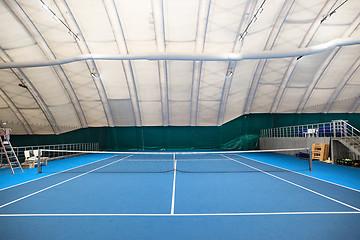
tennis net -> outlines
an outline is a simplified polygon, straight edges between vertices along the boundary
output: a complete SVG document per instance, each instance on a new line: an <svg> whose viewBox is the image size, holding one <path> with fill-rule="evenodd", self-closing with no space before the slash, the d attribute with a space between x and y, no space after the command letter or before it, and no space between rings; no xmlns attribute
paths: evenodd
<svg viewBox="0 0 360 240"><path fill-rule="evenodd" d="M236 151L214 152L117 152L95 151L77 151L55 150L42 150L42 158L47 158L48 162L46 166L43 164L38 165L38 172L88 173L164 173L176 171L186 173L230 173L253 172L272 172L295 171L311 171L312 167L312 161L309 153L309 149L305 148L297 149L262 150L252 151Z"/></svg>

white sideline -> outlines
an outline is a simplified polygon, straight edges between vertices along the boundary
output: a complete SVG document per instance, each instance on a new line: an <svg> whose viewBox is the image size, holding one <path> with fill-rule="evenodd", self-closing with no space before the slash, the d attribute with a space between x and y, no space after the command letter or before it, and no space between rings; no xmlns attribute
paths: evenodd
<svg viewBox="0 0 360 240"><path fill-rule="evenodd" d="M163 217L161 216L169 217L184 216L182 217L201 216L258 216L281 215L326 215L349 214L360 214L360 212L356 211L343 211L341 212L261 212L239 213L197 213L199 214L193 213L178 213L174 214L164 213L145 214L137 213L131 214L123 213L98 213L100 214L94 213L95 214L89 213L80 213L54 214L50 213L36 214L0 214L0 217L100 217L106 217L127 216L132 217L137 216L144 217Z"/></svg>
<svg viewBox="0 0 360 240"><path fill-rule="evenodd" d="M117 162L121 161L131 156L131 155L122 158L118 160L107 164L97 168L81 174L68 179L52 185L50 186L37 191L12 201L4 204L0 206L0 208L2 208L9 205L14 203L32 196L47 190L60 185L85 175L89 173L93 172L97 170L113 164Z"/></svg>
<svg viewBox="0 0 360 240"><path fill-rule="evenodd" d="M307 191L311 192L320 196L326 198L330 200L338 203L345 206L353 209L360 212L360 209L353 206L340 201L325 195L318 192L305 187L295 183L282 178L257 168L241 162L230 157L226 156L223 156L231 160L246 166L251 168L268 175L295 186L303 189ZM249 159L250 158L244 157L245 158Z"/></svg>

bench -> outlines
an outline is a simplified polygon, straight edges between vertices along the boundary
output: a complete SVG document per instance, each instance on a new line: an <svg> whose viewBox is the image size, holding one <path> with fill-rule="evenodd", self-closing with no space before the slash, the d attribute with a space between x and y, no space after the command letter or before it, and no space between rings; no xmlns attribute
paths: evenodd
<svg viewBox="0 0 360 240"><path fill-rule="evenodd" d="M26 168L34 168L38 161L38 157L40 153L40 161L41 163L45 163L45 165L47 165L48 157L42 157L42 153L41 150L26 150L28 151L24 151L25 161L23 164Z"/></svg>

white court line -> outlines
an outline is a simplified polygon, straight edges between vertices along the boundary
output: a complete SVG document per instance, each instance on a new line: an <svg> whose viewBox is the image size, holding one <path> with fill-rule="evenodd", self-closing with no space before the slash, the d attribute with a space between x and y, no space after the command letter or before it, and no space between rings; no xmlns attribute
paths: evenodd
<svg viewBox="0 0 360 240"><path fill-rule="evenodd" d="M360 209L345 203L330 197L313 190L310 189L295 183L282 178L272 174L264 171L257 168L241 162L231 158L227 156L223 156L225 157L236 162L246 166L254 169L268 175L295 186L303 189L307 191L311 192L320 196L328 199L332 201L336 202L340 204L348 207L360 212Z"/></svg>
<svg viewBox="0 0 360 240"><path fill-rule="evenodd" d="M160 214L162 213L156 214L157 213L151 214L143 214L139 213L129 214L123 213L125 214L119 213L120 214L114 213L98 213L100 214L94 213L95 214L89 213L90 214L84 213L85 214L80 213L56 214L47 213L39 214L0 214L0 217L100 217L98 216L109 217L119 216L132 217L138 216L141 217L161 217L163 216L168 217L185 216L183 217L202 216L254 216L289 215L329 215L352 214L360 214L360 212L356 211L344 211L340 212L261 212L239 213L194 213L196 214L188 213L182 213L184 214L179 213L173 214L166 213Z"/></svg>
<svg viewBox="0 0 360 240"><path fill-rule="evenodd" d="M72 168L68 169L55 173L38 178L27 181L14 185L1 189L0 190L1 191L15 187L28 183L35 181L52 176L62 173L78 168L92 164L109 159L110 158L117 156L118 155L113 155L115 156L112 156L102 159L92 162L79 166Z"/></svg>
<svg viewBox="0 0 360 240"><path fill-rule="evenodd" d="M349 187L339 184L335 183L325 180L312 176L304 174L299 172L293 171L280 167L274 165L250 158L237 154L236 154L237 156L251 160L257 162L267 165L271 166L291 172L304 176L318 180L328 183L345 188L355 191L360 192L360 190Z"/></svg>
<svg viewBox="0 0 360 240"><path fill-rule="evenodd" d="M173 160L135 160L129 159L124 161L129 162L151 162L149 163L157 162L155 163L164 162L173 162Z"/></svg>
<svg viewBox="0 0 360 240"><path fill-rule="evenodd" d="M176 161L183 162L200 162L215 161L230 161L227 159L222 158L220 159L179 159Z"/></svg>
<svg viewBox="0 0 360 240"><path fill-rule="evenodd" d="M176 179L176 174L177 170L176 172L177 161L175 159L175 154L173 155L174 167L173 183L172 196L171 212L171 214L174 214L175 202L175 195Z"/></svg>
<svg viewBox="0 0 360 240"><path fill-rule="evenodd" d="M0 206L0 208L2 208L9 205L37 194L52 188L80 177L97 170L113 164L117 162L121 161L131 156L128 156L107 164L97 168L81 174L55 184L40 190L27 195L12 201L7 203Z"/></svg>
<svg viewBox="0 0 360 240"><path fill-rule="evenodd" d="M202 162L211 161L230 161L227 159L221 158L223 159L179 159L176 161L181 162L200 162L204 161ZM133 160L130 159L125 161L129 162L172 162L175 160L134 160Z"/></svg>

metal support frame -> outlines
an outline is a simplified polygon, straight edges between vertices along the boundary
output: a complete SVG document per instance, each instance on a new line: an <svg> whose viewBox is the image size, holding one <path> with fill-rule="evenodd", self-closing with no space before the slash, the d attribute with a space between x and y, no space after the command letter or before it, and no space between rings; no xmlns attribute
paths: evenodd
<svg viewBox="0 0 360 240"><path fill-rule="evenodd" d="M236 62L230 62L228 65L226 76L224 80L224 82L220 100L220 104L218 112L217 125L217 126L221 126L223 124L225 115L226 107L227 102L229 94L232 81L234 76L233 73L236 67ZM240 41L235 40L238 42Z"/></svg>
<svg viewBox="0 0 360 240"><path fill-rule="evenodd" d="M52 114L48 108L45 102L37 90L33 85L27 76L21 69L13 68L11 70L20 82L25 86L26 86L29 93L37 104L44 115L55 134L59 134L60 130ZM32 128L31 128L24 115L20 114L16 114L19 119L23 120L25 124L25 129L31 133L34 133ZM0 58L4 60L6 62L13 62L12 58L2 49L1 48L0 54ZM7 101L10 105L8 106L12 106L12 111L13 110L17 109L16 112L20 113L20 111L15 104L11 101L12 102ZM6 98L5 95L2 96ZM6 95L9 99L10 101L10 98ZM13 103L13 105L11 105L11 103Z"/></svg>
<svg viewBox="0 0 360 240"><path fill-rule="evenodd" d="M292 0L290 1L286 1L283 5L279 14L271 31L264 47L264 50L267 51L272 49L276 41L280 31L293 5L295 1L296 0ZM267 62L266 59L261 59L258 63L252 79L250 85L244 104L243 111L244 115L245 114L249 113L251 110L257 89L264 69Z"/></svg>
<svg viewBox="0 0 360 240"><path fill-rule="evenodd" d="M309 44L316 33L320 26L320 22L324 15L326 15L332 8L337 1L338 0L328 0L319 12L306 33L304 37L299 45L299 48L303 48L309 45ZM281 81L281 83L276 94L273 102L271 108L271 112L277 112L285 92L287 86L290 81L291 77L292 77L298 62L297 58L293 58L289 64L285 73ZM301 56L303 55L298 55Z"/></svg>
<svg viewBox="0 0 360 240"><path fill-rule="evenodd" d="M153 15L155 30L155 38L158 52L165 52L166 50L165 34L164 17L163 0L152 0ZM169 113L168 90L168 85L167 66L167 62L162 60L161 59L158 63L160 89L160 91L162 110L162 126L169 126Z"/></svg>
<svg viewBox="0 0 360 240"><path fill-rule="evenodd" d="M322 77L332 61L333 61L339 52L341 48L337 48L332 50L332 51L324 61L324 62L320 68L319 68L312 81L308 86L301 100L297 109L297 113L302 113L304 110L310 98L316 87L316 86ZM348 37L353 33L360 23L360 15L357 16L357 17L352 23L342 36L343 38Z"/></svg>
<svg viewBox="0 0 360 240"><path fill-rule="evenodd" d="M228 99L231 86L234 75L235 70L237 66L237 62L230 61L228 64L227 70L224 81L223 88L221 96L219 109L218 113L217 126L219 126L223 124L225 116L226 110L227 101ZM234 42L232 52L237 53L235 52L240 52L243 45L244 41L239 41L240 36L241 32L245 25L253 14L252 14L255 10L256 5L257 1L250 1L248 0L241 19L237 32Z"/></svg>
<svg viewBox="0 0 360 240"><path fill-rule="evenodd" d="M34 134L34 132L32 128L29 123L16 105L6 93L3 89L0 88L0 96L3 100L9 107L14 114L20 122L21 124L24 128L28 135L29 134Z"/></svg>
<svg viewBox="0 0 360 240"><path fill-rule="evenodd" d="M195 43L195 53L203 53L206 37L209 18L211 6L211 0L201 0L199 3L198 20ZM194 61L193 65L192 82L191 98L190 113L190 126L197 126L198 112L199 99L200 89L200 85L202 73L203 65L202 61ZM205 19L205 21L201 22L201 19Z"/></svg>
<svg viewBox="0 0 360 240"><path fill-rule="evenodd" d="M197 125L198 111L199 98L200 90L200 86L202 71L202 62L200 61L196 61L194 62L193 63L192 84L191 95L190 116L190 126L195 126Z"/></svg>
<svg viewBox="0 0 360 240"><path fill-rule="evenodd" d="M324 109L323 112L326 113L330 112L333 105L336 101L339 96L347 84L352 78L359 69L360 67L360 57L358 57L358 58L352 65L349 69L347 73L332 94L327 102L327 104Z"/></svg>
<svg viewBox="0 0 360 240"><path fill-rule="evenodd" d="M29 34L34 40L48 60L55 60L56 58L53 52L48 45L38 29L35 25L30 18L16 1L5 0L5 3L11 11L15 16L24 26ZM64 71L61 66L54 66L53 69L57 78L63 86L79 118L79 121L83 127L87 127L84 114L76 97L76 95L70 84L68 79ZM50 122L53 129L56 134L60 134L60 130L55 120L49 110L46 112L43 111ZM44 101L41 102L45 105Z"/></svg>
<svg viewBox="0 0 360 240"><path fill-rule="evenodd" d="M352 113L357 112L355 111L359 108L360 104L360 94L359 97L356 98L352 106L351 107L350 112Z"/></svg>
<svg viewBox="0 0 360 240"><path fill-rule="evenodd" d="M259 59L273 59L295 57L301 55L311 55L332 50L337 47L356 45L360 45L360 37L351 37L347 38L335 39L325 43L309 47L283 51L282 50L276 51L265 51L255 52L233 53L209 54L201 53L203 54L185 53L161 53L139 54L108 55L106 54L84 54L65 59L61 59L46 61L22 62L0 63L0 69L16 68L39 67L65 64L82 61L91 60L109 60L113 61L126 60L147 60L152 61L165 60L188 61L237 61Z"/></svg>
<svg viewBox="0 0 360 240"><path fill-rule="evenodd" d="M103 84L101 79L101 75L99 72L94 59L90 59L90 61L86 61L85 63L88 69L89 73L89 77L91 77L98 92L99 98L102 104L108 125L110 126L114 126L114 119L112 113L107 95ZM76 42L81 52L86 54L90 54L90 50L82 33L80 28L71 11L66 1L67 0L53 0L64 19L67 24L71 26L71 29L76 29L78 35L77 37L81 40ZM92 77L92 71L95 71L96 77ZM66 12L66 14L62 13Z"/></svg>
<svg viewBox="0 0 360 240"><path fill-rule="evenodd" d="M129 54L122 25L118 11L114 0L103 0L104 5L109 19L120 54ZM139 98L138 96L135 77L134 76L131 61L124 60L121 61L124 72L125 77L127 84L130 98L132 105L133 113L136 126L142 126L142 120L140 110Z"/></svg>

